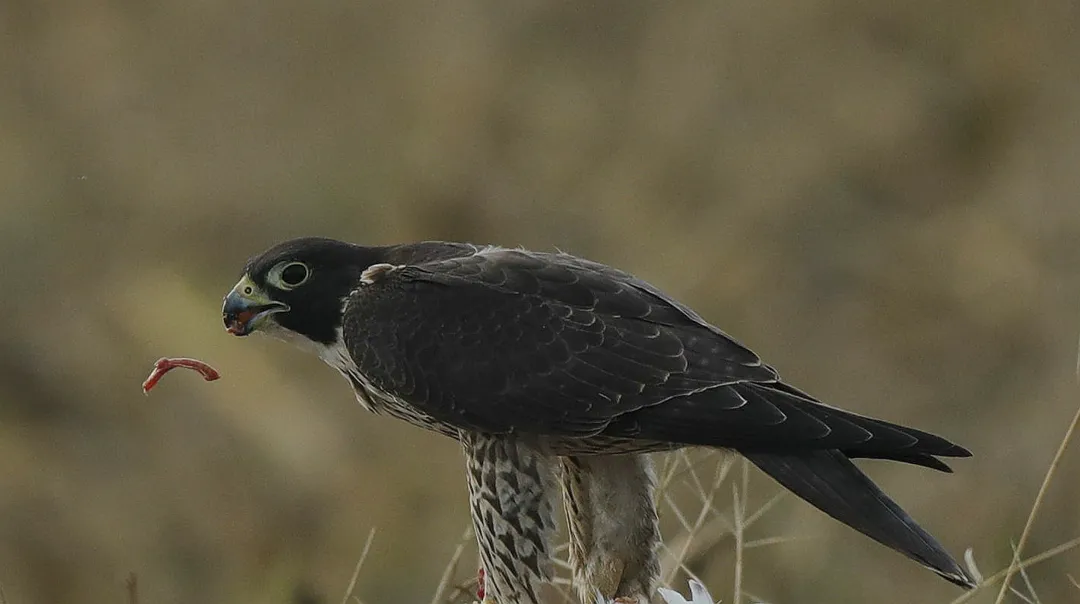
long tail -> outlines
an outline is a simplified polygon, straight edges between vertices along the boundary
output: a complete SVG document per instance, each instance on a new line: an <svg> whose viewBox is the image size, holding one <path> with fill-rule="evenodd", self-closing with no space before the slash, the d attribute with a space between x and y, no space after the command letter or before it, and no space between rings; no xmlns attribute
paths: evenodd
<svg viewBox="0 0 1080 604"><path fill-rule="evenodd" d="M747 452L744 456L782 485L827 514L873 539L908 556L953 583L969 589L975 587L975 581L945 550L939 543L883 492L839 450L810 450L783 454Z"/></svg>

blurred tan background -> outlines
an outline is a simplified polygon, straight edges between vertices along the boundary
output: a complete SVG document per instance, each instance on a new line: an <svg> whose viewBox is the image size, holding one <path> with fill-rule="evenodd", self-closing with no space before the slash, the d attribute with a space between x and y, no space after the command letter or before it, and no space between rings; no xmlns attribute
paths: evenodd
<svg viewBox="0 0 1080 604"><path fill-rule="evenodd" d="M360 409L342 378L308 354L265 338L230 338L220 326L220 303L247 257L286 237L315 234L377 244L423 239L456 239L570 251L628 269L660 286L756 349L790 380L833 404L942 433L976 451L951 477L880 462L863 466L957 555L971 545L984 573L1003 568L1079 396L1074 374L1080 311L1080 13L1070 0L1029 3L841 0L621 2L314 2L10 0L0 5L0 306L0 584L10 604L124 601L124 579L137 572L141 603L339 602L369 529L379 530L355 592L367 604L428 602L469 518L457 445ZM744 587L772 603L948 602L959 590L788 497L753 527L751 536L799 539L746 552ZM1080 534L1080 449L1066 456L1026 551L1036 553ZM1073 551L1029 573L1044 603L1079 601L1080 555ZM210 385L193 374L170 374L147 400L138 388L155 359L165 355L198 356L225 375ZM692 567L724 601L731 601L731 542L722 542ZM779 488L756 475L750 500L759 506ZM458 579L474 574L474 555L467 550Z"/></svg>

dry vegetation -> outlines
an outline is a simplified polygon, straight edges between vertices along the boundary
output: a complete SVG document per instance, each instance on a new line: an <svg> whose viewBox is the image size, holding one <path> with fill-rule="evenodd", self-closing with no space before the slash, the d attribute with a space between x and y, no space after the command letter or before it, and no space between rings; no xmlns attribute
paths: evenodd
<svg viewBox="0 0 1080 604"><path fill-rule="evenodd" d="M760 603L766 601L743 588L743 558L746 550L785 543L793 539L777 536L750 539L747 535L757 521L773 508L784 493L778 493L751 513L747 513L750 464L745 460L740 460L738 478L731 476L737 457L716 452L694 455L683 451L666 456L657 496L680 526L680 530L664 544L662 584L679 585L684 577L703 583L694 570L720 549L730 550L733 560L731 598L725 601L737 604L747 601ZM971 547L964 552L964 562L978 584L976 588L951 600L948 604L960 604L996 590L995 604L1002 604L1009 593L1027 604L1039 604L1043 602L1028 572L1028 568L1080 547L1080 535L1042 552L1023 559L1021 554L1044 498L1080 422L1080 405L1076 414L1067 429L1036 497L1012 559L1006 567L987 577L980 571ZM453 577L462 575L462 555L473 543L472 531L467 529L445 569L430 604L458 604L476 602L472 596L477 590L477 580L468 575L473 566L466 564L465 579L455 582ZM579 603L570 580L570 565L565 556L569 545L564 544L556 550L564 556L556 565L561 571L555 582L555 589L562 604ZM370 533L341 604L366 604L353 592L375 534L374 528ZM695 511L691 514L677 502L679 486L693 495ZM722 509L716 499L725 483L729 481L732 495L730 509ZM700 471L704 465L712 466L712 476L707 481ZM1012 586L1011 581L1017 573L1023 580L1021 587ZM1068 580L1080 590L1080 586L1070 574Z"/></svg>
<svg viewBox="0 0 1080 604"><path fill-rule="evenodd" d="M1074 367L1080 292L1080 15L1070 0L1033 3L796 1L564 2L108 2L11 0L0 7L0 252L4 254L0 360L0 598L12 604L118 601L133 571L142 604L337 602L372 526L379 527L352 593L368 604L430 602L468 516L457 445L361 410L340 378L309 355L263 339L227 337L219 322L220 301L247 256L286 236L318 234L371 243L433 238L563 249L618 265L661 286L755 348L793 382L832 404L941 433L976 452L949 477L885 462L864 464L884 488L957 555L970 546L980 569L1005 569L1080 536L1080 455L1065 452L1047 489L1039 490L1077 401ZM701 577L717 597L793 604L949 602L961 596L954 587L835 523L738 464L696 452L669 460L664 518L670 583L685 593L686 572ZM1080 553L1071 549L1023 570L1009 584L1047 604L1077 599ZM137 386L162 355L195 355L222 370L222 379L209 385L194 375L171 375L147 401ZM476 570L470 544L439 597ZM972 594L970 602L995 602L1004 573L997 584Z"/></svg>

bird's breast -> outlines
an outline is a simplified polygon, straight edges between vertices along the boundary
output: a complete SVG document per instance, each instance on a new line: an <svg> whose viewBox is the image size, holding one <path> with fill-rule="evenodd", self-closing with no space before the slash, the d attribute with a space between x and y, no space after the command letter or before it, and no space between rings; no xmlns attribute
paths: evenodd
<svg viewBox="0 0 1080 604"><path fill-rule="evenodd" d="M364 408L374 413L388 415L418 427L437 432L455 439L459 437L458 428L434 418L403 399L379 388L359 370L345 346L340 330L335 344L319 346L318 356L325 362L339 371L349 382L357 399Z"/></svg>

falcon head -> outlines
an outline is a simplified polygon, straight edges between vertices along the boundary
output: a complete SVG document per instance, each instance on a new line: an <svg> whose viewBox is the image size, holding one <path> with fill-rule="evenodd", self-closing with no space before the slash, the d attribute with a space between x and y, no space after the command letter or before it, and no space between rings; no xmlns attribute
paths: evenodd
<svg viewBox="0 0 1080 604"><path fill-rule="evenodd" d="M358 284L362 270L377 261L375 250L330 239L316 238L303 238L283 242L254 257L247 262L240 280L224 299L223 320L228 332L241 337L259 330L289 339L296 334L318 344L331 345L337 340L337 329L341 326L345 299Z"/></svg>

